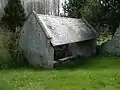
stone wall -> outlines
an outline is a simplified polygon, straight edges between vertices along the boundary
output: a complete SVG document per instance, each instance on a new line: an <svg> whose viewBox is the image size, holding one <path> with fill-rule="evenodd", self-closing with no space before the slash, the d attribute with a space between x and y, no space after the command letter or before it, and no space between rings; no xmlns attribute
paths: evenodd
<svg viewBox="0 0 120 90"><path fill-rule="evenodd" d="M70 49L72 53L73 56L79 55L80 56L85 56L86 57L94 55L96 52L96 40L90 40L86 41L77 43L70 44Z"/></svg>
<svg viewBox="0 0 120 90"><path fill-rule="evenodd" d="M120 56L120 26L115 33L112 39L113 40L110 40L106 42L103 44L102 44L100 52L101 52L101 54L105 55L109 55Z"/></svg>
<svg viewBox="0 0 120 90"><path fill-rule="evenodd" d="M40 67L40 66L52 68L53 67L54 53L54 49L52 48L49 40L46 36L43 30L42 29L42 28L38 22L36 18L38 17L34 16L34 13L25 24L23 28L21 33L20 44L21 47L24 51L26 59L28 60L30 64L31 64L35 67Z"/></svg>

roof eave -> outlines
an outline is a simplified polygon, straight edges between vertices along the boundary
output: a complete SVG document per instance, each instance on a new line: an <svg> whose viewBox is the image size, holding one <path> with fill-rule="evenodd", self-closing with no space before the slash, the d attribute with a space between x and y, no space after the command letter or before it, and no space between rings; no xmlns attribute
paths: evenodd
<svg viewBox="0 0 120 90"><path fill-rule="evenodd" d="M55 47L56 46L57 46L69 44L80 42L88 41L89 40L93 40L97 39L97 37L93 37L89 39L79 40L71 42L62 43L56 44L53 42L50 43Z"/></svg>
<svg viewBox="0 0 120 90"><path fill-rule="evenodd" d="M82 17L82 20L88 27L89 28L96 34L96 38L100 37L99 36L95 29L91 26L93 25L90 25L84 17Z"/></svg>

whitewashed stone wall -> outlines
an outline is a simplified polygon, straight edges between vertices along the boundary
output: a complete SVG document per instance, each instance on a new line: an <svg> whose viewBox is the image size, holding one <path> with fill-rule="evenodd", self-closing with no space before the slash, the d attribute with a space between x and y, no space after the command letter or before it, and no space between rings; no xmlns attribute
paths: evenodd
<svg viewBox="0 0 120 90"><path fill-rule="evenodd" d="M70 51L71 51L73 56L74 56L78 55L87 57L90 56L95 55L96 51L96 40L87 40L89 41L85 41L77 43L70 44Z"/></svg>
<svg viewBox="0 0 120 90"><path fill-rule="evenodd" d="M20 44L21 47L24 52L26 58L29 62L31 64L35 67L39 67L42 66L46 67L53 68L54 52L54 50L50 43L50 42L45 33L42 29L43 29L39 24L34 16L34 13L25 24L23 28L21 33Z"/></svg>

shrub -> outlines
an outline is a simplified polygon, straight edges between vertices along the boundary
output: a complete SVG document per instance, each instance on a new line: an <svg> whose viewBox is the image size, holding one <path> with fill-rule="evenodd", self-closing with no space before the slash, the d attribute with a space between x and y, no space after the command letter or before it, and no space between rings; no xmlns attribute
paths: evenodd
<svg viewBox="0 0 120 90"><path fill-rule="evenodd" d="M26 19L26 16L24 8L22 5L20 0L8 0L8 3L4 9L5 14L4 15L1 20L4 25L8 27L10 31L15 32L17 26L18 27L22 27Z"/></svg>

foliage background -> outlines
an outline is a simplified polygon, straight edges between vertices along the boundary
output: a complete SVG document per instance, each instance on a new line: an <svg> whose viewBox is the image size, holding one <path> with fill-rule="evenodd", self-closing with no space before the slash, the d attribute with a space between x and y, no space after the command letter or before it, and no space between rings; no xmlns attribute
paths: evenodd
<svg viewBox="0 0 120 90"><path fill-rule="evenodd" d="M65 11L65 13L68 13L68 17L72 17L79 18L83 17L87 19L90 24L101 34L102 32L102 34L111 35L113 36L116 30L119 26L120 20L120 1L118 0L69 0L69 3L65 3L63 6L63 7Z"/></svg>

